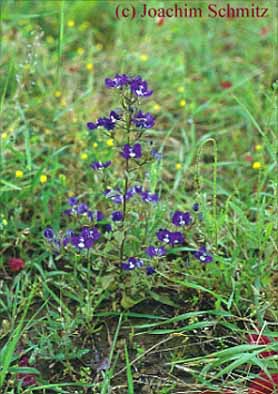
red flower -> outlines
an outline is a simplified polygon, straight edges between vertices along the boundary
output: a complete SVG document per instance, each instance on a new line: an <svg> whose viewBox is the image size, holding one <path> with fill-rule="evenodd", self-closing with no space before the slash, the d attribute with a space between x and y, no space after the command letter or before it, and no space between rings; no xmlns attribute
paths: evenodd
<svg viewBox="0 0 278 394"><path fill-rule="evenodd" d="M223 90L224 89L228 89L232 87L232 83L229 81L221 81L220 84Z"/></svg>
<svg viewBox="0 0 278 394"><path fill-rule="evenodd" d="M25 266L25 264L23 260L19 258L10 258L8 262L9 267L10 271L14 272L18 272L22 270Z"/></svg>
<svg viewBox="0 0 278 394"><path fill-rule="evenodd" d="M247 162L252 162L253 161L253 157L251 155L247 155L246 154L245 159Z"/></svg>
<svg viewBox="0 0 278 394"><path fill-rule="evenodd" d="M273 343L273 341L277 341L277 337L272 339L264 335L256 334L248 334L247 339L249 344L267 345ZM271 351L263 351L260 353L260 357L262 358L266 358L271 356L274 355L278 354L278 352L270 350Z"/></svg>
<svg viewBox="0 0 278 394"><path fill-rule="evenodd" d="M165 20L165 18L164 17L160 17L156 20L158 21L156 22L158 26L162 26L164 24Z"/></svg>
<svg viewBox="0 0 278 394"><path fill-rule="evenodd" d="M261 28L260 31L260 36L264 37L268 35L269 31L269 28L266 26L265 26Z"/></svg>
<svg viewBox="0 0 278 394"><path fill-rule="evenodd" d="M278 374L274 374L269 377L263 372L262 371L259 373L259 377L256 378L252 380L250 385L249 387L248 394L274 394L277 392L278 388Z"/></svg>
<svg viewBox="0 0 278 394"><path fill-rule="evenodd" d="M19 374L18 376L18 380L20 380L23 387L26 387L31 386L36 384L36 379L35 375L29 374Z"/></svg>
<svg viewBox="0 0 278 394"><path fill-rule="evenodd" d="M17 374L17 380L20 381L21 381L22 386L25 387L31 386L36 384L36 376L32 374L26 373L28 374L21 373L19 374ZM28 356L23 356L19 361L19 366L22 367L30 367L29 360Z"/></svg>
<svg viewBox="0 0 278 394"><path fill-rule="evenodd" d="M27 356L23 356L19 361L19 366L23 367L25 366L29 366L29 358Z"/></svg>

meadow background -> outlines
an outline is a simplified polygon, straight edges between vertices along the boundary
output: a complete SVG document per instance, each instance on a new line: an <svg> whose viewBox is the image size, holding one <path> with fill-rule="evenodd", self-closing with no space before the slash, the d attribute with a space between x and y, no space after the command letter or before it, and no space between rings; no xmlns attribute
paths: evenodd
<svg viewBox="0 0 278 394"><path fill-rule="evenodd" d="M271 17L264 19L147 19L143 21L115 20L114 6L124 2L104 1L20 1L6 0L1 2L0 117L0 393L154 393L158 394L199 393L227 393L272 394L275 389L267 383L260 390L250 392L250 384L262 370L269 376L278 370L277 362L278 240L278 209L277 54L277 10L274 2L263 1L271 10ZM155 148L163 156L139 177L160 195L160 203L154 206L131 205L132 220L138 224L144 215L148 231L165 227L171 213L177 209L188 210L198 201L203 218L189 238L187 249L172 252L160 264L155 275L147 276L136 271L123 273L113 262L117 253L117 243L109 238L94 257L53 252L43 235L44 228L51 226L58 232L67 226L62 212L67 208L67 199L74 196L105 212L107 204L101 196L105 185L114 185L123 172L114 136L100 131L89 133L86 124L120 105L116 93L104 88L104 79L117 73L143 76L155 93L144 101L144 108L156 117L155 127L146 134L146 144ZM193 258L190 250L198 245L205 242L215 261L205 265ZM117 164L102 177L91 170L90 163L96 160L102 161L114 157ZM248 332L271 337L270 342L248 343ZM136 250L145 242L135 227L132 247ZM9 263L11 258L20 258L24 263L16 272ZM154 1L147 4L166 6L171 2ZM26 374L34 384L22 385ZM262 349L271 352L270 357L261 357ZM235 6L252 2L229 2ZM196 1L193 6L203 6L207 3ZM113 238L122 237L118 230ZM103 261L109 262L103 271Z"/></svg>

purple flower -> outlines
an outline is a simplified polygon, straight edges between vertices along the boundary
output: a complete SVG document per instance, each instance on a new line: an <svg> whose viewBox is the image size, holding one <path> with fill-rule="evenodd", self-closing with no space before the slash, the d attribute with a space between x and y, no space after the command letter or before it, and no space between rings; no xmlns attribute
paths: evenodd
<svg viewBox="0 0 278 394"><path fill-rule="evenodd" d="M76 213L79 215L82 215L87 213L88 211L88 206L86 204L82 203L78 205L76 209Z"/></svg>
<svg viewBox="0 0 278 394"><path fill-rule="evenodd" d="M190 225L192 221L192 218L189 212L186 212L184 213L180 211L176 211L172 217L172 223L177 226Z"/></svg>
<svg viewBox="0 0 278 394"><path fill-rule="evenodd" d="M87 123L87 127L90 131L91 130L97 129L99 125L98 126L98 122L94 123L93 122L89 122Z"/></svg>
<svg viewBox="0 0 278 394"><path fill-rule="evenodd" d="M79 234L75 235L75 234L70 237L70 241L72 245L76 248L80 250L84 249L88 249L92 247L96 241L100 238L101 235L96 227L91 228L87 227L83 227L80 232Z"/></svg>
<svg viewBox="0 0 278 394"><path fill-rule="evenodd" d="M149 113L144 114L142 111L139 111L132 119L132 123L136 125L135 126L140 128L144 128L148 129L153 127L155 122L154 117Z"/></svg>
<svg viewBox="0 0 278 394"><path fill-rule="evenodd" d="M148 256L152 258L153 257L161 257L166 255L166 251L164 247L161 247L149 246L145 251Z"/></svg>
<svg viewBox="0 0 278 394"><path fill-rule="evenodd" d="M142 190L143 190L142 186L138 185L136 185L131 187L127 190L126 195L126 200L128 200L136 194L141 194Z"/></svg>
<svg viewBox="0 0 278 394"><path fill-rule="evenodd" d="M104 214L100 211L96 210L98 211L95 211L94 216L96 221L99 222L97 221L102 221L104 218Z"/></svg>
<svg viewBox="0 0 278 394"><path fill-rule="evenodd" d="M132 146L128 144L125 144L121 153L121 156L125 158L127 160L131 158L141 158L142 154L141 149L141 145L138 143L136 143L136 144Z"/></svg>
<svg viewBox="0 0 278 394"><path fill-rule="evenodd" d="M171 232L166 229L161 229L156 233L158 234L156 234L159 241L167 243L170 243L170 240Z"/></svg>
<svg viewBox="0 0 278 394"><path fill-rule="evenodd" d="M199 210L199 204L198 203L194 203L192 207L193 211L198 212Z"/></svg>
<svg viewBox="0 0 278 394"><path fill-rule="evenodd" d="M97 211L89 211L88 210L87 215L89 219L89 220L93 221L93 220L97 222L100 221L102 221L104 219L104 215L101 211L95 210Z"/></svg>
<svg viewBox="0 0 278 394"><path fill-rule="evenodd" d="M184 243L184 236L179 232L172 232L166 229L160 229L156 234L159 241L169 244L173 246L177 244L181 244Z"/></svg>
<svg viewBox="0 0 278 394"><path fill-rule="evenodd" d="M179 244L183 244L184 242L184 237L182 233L180 232L172 232L171 235L170 244L173 246Z"/></svg>
<svg viewBox="0 0 278 394"><path fill-rule="evenodd" d="M121 204L123 201L123 196L117 189L116 191L111 189L107 189L104 193L105 197L109 199L113 202L117 204Z"/></svg>
<svg viewBox="0 0 278 394"><path fill-rule="evenodd" d="M71 239L73 235L74 237L74 233L72 229L71 231L70 229L66 231L65 235L67 235L63 238L62 242L64 247L66 247L70 242L71 244Z"/></svg>
<svg viewBox="0 0 278 394"><path fill-rule="evenodd" d="M148 85L146 81L142 80L141 76L137 76L133 78L131 78L125 74L117 74L112 78L106 78L105 81L105 86L108 88L114 88L121 89L126 86L130 85L131 92L135 95L141 97L145 97L150 96L153 92L150 90L148 90Z"/></svg>
<svg viewBox="0 0 278 394"><path fill-rule="evenodd" d="M99 170L109 167L111 165L111 161L102 162L98 161L94 161L96 162L91 163L90 167L95 170Z"/></svg>
<svg viewBox="0 0 278 394"><path fill-rule="evenodd" d="M143 261L135 257L130 257L127 262L123 262L121 265L122 269L128 271L133 270L137 268L141 268L143 265L144 264Z"/></svg>
<svg viewBox="0 0 278 394"><path fill-rule="evenodd" d="M105 86L108 88L122 88L128 84L130 80L130 78L125 74L119 75L121 74L116 74L114 78L106 78L105 81Z"/></svg>
<svg viewBox="0 0 278 394"><path fill-rule="evenodd" d="M146 81L142 80L141 76L138 76L133 79L132 80L130 83L131 92L137 96L140 97L147 97L151 95L152 95L153 91L149 90L148 89L148 85Z"/></svg>
<svg viewBox="0 0 278 394"><path fill-rule="evenodd" d="M140 194L143 190L143 187L139 185L137 185L133 186L133 187L136 193Z"/></svg>
<svg viewBox="0 0 278 394"><path fill-rule="evenodd" d="M157 149L153 148L150 153L151 153L151 156L157 160L161 160L162 158L162 153L158 152Z"/></svg>
<svg viewBox="0 0 278 394"><path fill-rule="evenodd" d="M111 224L108 223L103 225L103 229L104 233L109 232L113 231L112 230L112 228Z"/></svg>
<svg viewBox="0 0 278 394"><path fill-rule="evenodd" d="M74 206L77 205L78 201L79 200L75 197L71 197L68 199L68 203L70 206Z"/></svg>
<svg viewBox="0 0 278 394"><path fill-rule="evenodd" d="M146 269L146 273L148 276L152 275L156 272L155 268L151 266L147 266Z"/></svg>
<svg viewBox="0 0 278 394"><path fill-rule="evenodd" d="M205 246L201 246L198 250L192 253L196 259L197 259L202 263L209 263L213 261L213 256L208 253L206 248Z"/></svg>
<svg viewBox="0 0 278 394"><path fill-rule="evenodd" d="M100 118L95 122L97 123L89 122L88 121L87 126L89 130L93 130L101 126L107 130L112 130L115 128L116 124L117 121L121 119L121 115L114 111L111 111L109 116L108 118L106 117Z"/></svg>
<svg viewBox="0 0 278 394"><path fill-rule="evenodd" d="M155 193L151 193L147 191L145 191L140 193L142 200L142 201L146 202L150 202L155 203L159 201L159 198L157 194Z"/></svg>
<svg viewBox="0 0 278 394"><path fill-rule="evenodd" d="M125 196L126 201L127 201L133 197L136 193L135 189L132 187L128 189Z"/></svg>
<svg viewBox="0 0 278 394"><path fill-rule="evenodd" d="M67 209L63 211L63 214L67 216L69 216L73 214L73 210L71 209Z"/></svg>
<svg viewBox="0 0 278 394"><path fill-rule="evenodd" d="M54 231L53 231L52 227L48 227L44 230L43 234L46 239L49 240L49 241L54 239L55 235Z"/></svg>
<svg viewBox="0 0 278 394"><path fill-rule="evenodd" d="M109 118L99 118L97 124L98 122L98 126L102 126L103 127L107 130L109 131L114 129L116 125L116 121L120 119L120 115L113 111L111 111L110 114Z"/></svg>
<svg viewBox="0 0 278 394"><path fill-rule="evenodd" d="M122 221L123 217L123 213L120 211L113 211L111 217L112 217L112 221L116 222L118 221Z"/></svg>
<svg viewBox="0 0 278 394"><path fill-rule="evenodd" d="M82 236L86 238L92 238L94 240L98 240L100 238L100 234L97 228L95 227L91 228L87 227L83 227L80 233L81 235Z"/></svg>

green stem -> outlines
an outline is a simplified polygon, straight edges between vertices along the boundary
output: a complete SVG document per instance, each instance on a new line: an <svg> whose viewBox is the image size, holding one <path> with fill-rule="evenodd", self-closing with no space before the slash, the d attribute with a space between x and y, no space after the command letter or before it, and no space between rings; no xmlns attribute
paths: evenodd
<svg viewBox="0 0 278 394"><path fill-rule="evenodd" d="M123 214L123 218L122 222L123 226L123 238L121 242L120 249L120 263L123 259L124 253L124 248L126 240L127 230L125 227L125 223L127 211L127 204L126 195L128 190L129 172L129 159L127 159L126 162L124 178L124 186L123 203L122 208ZM127 129L127 142L129 145L130 141L130 132L132 116L131 117L131 112L128 112Z"/></svg>

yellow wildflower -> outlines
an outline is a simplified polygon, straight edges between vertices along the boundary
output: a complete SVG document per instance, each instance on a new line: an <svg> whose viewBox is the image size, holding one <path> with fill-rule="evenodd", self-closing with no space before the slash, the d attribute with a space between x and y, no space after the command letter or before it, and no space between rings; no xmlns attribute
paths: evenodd
<svg viewBox="0 0 278 394"><path fill-rule="evenodd" d="M22 178L24 175L23 171L21 170L16 170L15 174L16 178Z"/></svg>
<svg viewBox="0 0 278 394"><path fill-rule="evenodd" d="M71 28L75 26L75 21L71 19L71 21L70 19L67 23L67 26Z"/></svg>
<svg viewBox="0 0 278 394"><path fill-rule="evenodd" d="M112 138L108 139L106 142L107 146L112 147L114 144L114 142Z"/></svg>
<svg viewBox="0 0 278 394"><path fill-rule="evenodd" d="M47 182L47 176L43 174L40 176L40 182L43 184Z"/></svg>
<svg viewBox="0 0 278 394"><path fill-rule="evenodd" d="M257 151L259 151L263 150L263 146L259 144L258 143L255 147L256 152Z"/></svg>
<svg viewBox="0 0 278 394"><path fill-rule="evenodd" d="M142 62L146 62L149 58L150 57L146 54L142 54L140 55L140 59Z"/></svg>
<svg viewBox="0 0 278 394"><path fill-rule="evenodd" d="M160 111L161 107L159 104L155 104L153 107L153 110L157 112Z"/></svg>
<svg viewBox="0 0 278 394"><path fill-rule="evenodd" d="M180 163L176 163L175 167L178 171L179 170L182 168L182 164Z"/></svg>
<svg viewBox="0 0 278 394"><path fill-rule="evenodd" d="M86 63L86 68L88 71L92 71L93 69L93 64L92 63L88 63L87 65Z"/></svg>
<svg viewBox="0 0 278 394"><path fill-rule="evenodd" d="M261 169L262 165L260 162L257 161L253 163L252 166L253 169L257 170Z"/></svg>
<svg viewBox="0 0 278 394"><path fill-rule="evenodd" d="M80 158L83 160L87 160L88 158L88 154L86 153L81 153Z"/></svg>
<svg viewBox="0 0 278 394"><path fill-rule="evenodd" d="M96 143L93 143L93 148L97 148L98 147L98 143L94 142Z"/></svg>
<svg viewBox="0 0 278 394"><path fill-rule="evenodd" d="M85 51L84 48L80 47L77 49L78 56L79 55L83 55Z"/></svg>
<svg viewBox="0 0 278 394"><path fill-rule="evenodd" d="M5 132L1 134L1 138L4 140L8 138L8 134Z"/></svg>
<svg viewBox="0 0 278 394"><path fill-rule="evenodd" d="M103 49L103 45L101 43L97 43L96 45L96 49L99 51Z"/></svg>
<svg viewBox="0 0 278 394"><path fill-rule="evenodd" d="M183 99L182 100L181 99L179 103L180 107L185 107L186 105L186 101L187 100Z"/></svg>
<svg viewBox="0 0 278 394"><path fill-rule="evenodd" d="M59 90L55 91L55 93L54 94L56 98L62 97L60 96L62 95L61 91L57 91Z"/></svg>

